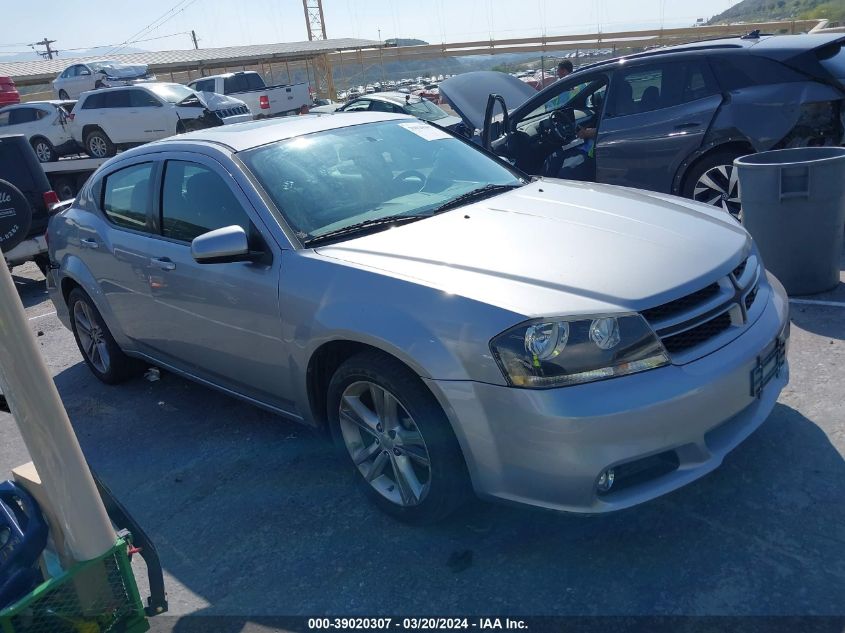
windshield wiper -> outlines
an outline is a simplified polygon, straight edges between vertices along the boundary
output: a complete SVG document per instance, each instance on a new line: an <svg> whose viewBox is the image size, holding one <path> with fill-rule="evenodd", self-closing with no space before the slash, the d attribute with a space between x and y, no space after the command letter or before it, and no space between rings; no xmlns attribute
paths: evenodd
<svg viewBox="0 0 845 633"><path fill-rule="evenodd" d="M309 246L347 236L352 234L364 232L369 229L387 225L398 225L407 223L429 217L431 217L430 214L418 215L394 215L368 220L337 229L321 235L309 237L302 240L304 245Z"/></svg>
<svg viewBox="0 0 845 633"><path fill-rule="evenodd" d="M460 195L446 202L433 210L432 215L479 200L507 191L523 186L523 184L512 184L508 185L494 184L488 184Z"/></svg>

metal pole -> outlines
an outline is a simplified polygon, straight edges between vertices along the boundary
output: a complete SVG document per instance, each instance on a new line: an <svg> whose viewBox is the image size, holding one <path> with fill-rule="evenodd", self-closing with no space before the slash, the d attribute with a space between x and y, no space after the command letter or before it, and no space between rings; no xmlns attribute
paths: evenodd
<svg viewBox="0 0 845 633"><path fill-rule="evenodd" d="M98 557L114 546L116 535L113 529L53 380L47 369L29 326L19 297L5 262L0 265L0 385L64 534L68 551L76 561L86 561Z"/></svg>

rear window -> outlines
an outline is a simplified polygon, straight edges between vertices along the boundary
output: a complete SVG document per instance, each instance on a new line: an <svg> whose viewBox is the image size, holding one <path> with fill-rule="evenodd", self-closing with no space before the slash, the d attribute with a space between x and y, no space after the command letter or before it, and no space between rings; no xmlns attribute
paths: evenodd
<svg viewBox="0 0 845 633"><path fill-rule="evenodd" d="M841 80L845 79L845 46L839 42L832 45L824 47L818 50L817 55L822 66L833 76Z"/></svg>
<svg viewBox="0 0 845 633"><path fill-rule="evenodd" d="M771 59L748 54L736 54L710 57L710 62L718 81L724 90L729 91L745 88L750 86L797 82L807 81L807 77L797 71Z"/></svg>

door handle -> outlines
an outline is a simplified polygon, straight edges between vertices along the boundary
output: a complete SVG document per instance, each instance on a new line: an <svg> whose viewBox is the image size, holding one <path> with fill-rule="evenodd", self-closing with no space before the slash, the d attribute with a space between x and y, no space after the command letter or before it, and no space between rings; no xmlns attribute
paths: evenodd
<svg viewBox="0 0 845 633"><path fill-rule="evenodd" d="M166 257L161 258L150 258L150 264L154 267L158 268L165 271L170 271L175 269L176 264Z"/></svg>
<svg viewBox="0 0 845 633"><path fill-rule="evenodd" d="M100 246L96 240L89 238L84 238L80 240L80 244L82 248L92 249L96 249Z"/></svg>
<svg viewBox="0 0 845 633"><path fill-rule="evenodd" d="M680 124L675 126L675 129L679 130L684 129L688 129L698 127L700 127L701 123L692 122L688 122L690 123L686 123Z"/></svg>

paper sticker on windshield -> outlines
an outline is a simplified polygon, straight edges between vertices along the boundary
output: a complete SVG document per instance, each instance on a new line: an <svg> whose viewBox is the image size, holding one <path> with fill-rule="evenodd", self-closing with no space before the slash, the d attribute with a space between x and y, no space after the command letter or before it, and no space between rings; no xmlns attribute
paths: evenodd
<svg viewBox="0 0 845 633"><path fill-rule="evenodd" d="M401 123L400 126L429 141L434 140L446 139L451 138L449 134L433 125L420 122L411 122L407 123Z"/></svg>

